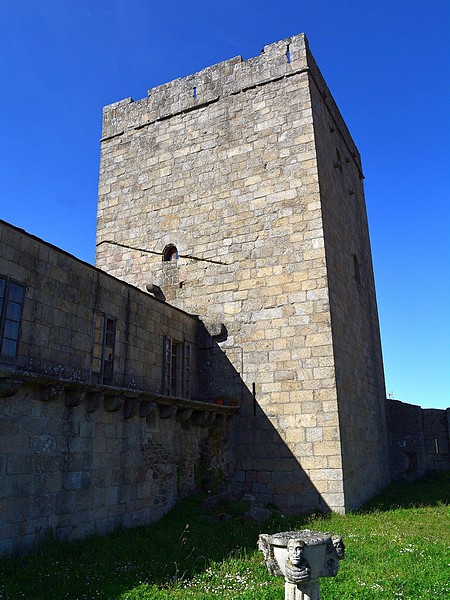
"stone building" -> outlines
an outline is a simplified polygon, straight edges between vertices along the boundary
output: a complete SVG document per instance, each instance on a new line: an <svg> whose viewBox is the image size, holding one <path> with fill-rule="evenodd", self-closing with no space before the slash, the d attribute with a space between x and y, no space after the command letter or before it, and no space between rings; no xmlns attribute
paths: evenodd
<svg viewBox="0 0 450 600"><path fill-rule="evenodd" d="M317 506L342 511L355 507L385 486L389 479L383 367L360 156L302 34L264 47L260 56L244 61L240 56L150 90L147 97L136 102L129 98L104 108L99 191L96 266L140 288L157 284L170 304L200 316L244 381L243 405L236 429L236 481L289 513ZM211 385L220 387L221 382L212 377Z"/></svg>
<svg viewBox="0 0 450 600"><path fill-rule="evenodd" d="M219 360L214 344L199 319L161 301L0 220L0 553L21 553L36 547L47 535L72 540L96 533L102 534L116 528L143 525L161 517L180 498L196 490L217 471L229 476L232 464L228 430L230 418L238 408L213 404L199 387L200 365ZM221 371L225 374L232 366L222 359Z"/></svg>
<svg viewBox="0 0 450 600"><path fill-rule="evenodd" d="M450 411L425 410L395 401L386 401L374 283L359 153L312 57L303 34L265 47L260 56L243 62L240 56L152 90L143 101L123 100L104 109L97 233L97 269L0 220L0 553L26 552L49 534L70 540L123 527L146 524L162 516L178 499L202 487L230 483L291 514L310 509L347 511L382 489L392 477L417 477L429 470L450 468L449 437Z"/></svg>

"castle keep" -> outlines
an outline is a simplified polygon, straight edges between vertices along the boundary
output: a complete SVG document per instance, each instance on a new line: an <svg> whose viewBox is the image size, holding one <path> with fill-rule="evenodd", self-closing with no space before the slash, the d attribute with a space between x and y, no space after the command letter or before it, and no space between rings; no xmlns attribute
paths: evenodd
<svg viewBox="0 0 450 600"><path fill-rule="evenodd" d="M235 480L264 500L292 513L317 506L342 512L355 507L387 485L389 476L383 367L360 156L302 34L265 47L260 56L245 61L237 57L149 91L148 97L136 102L129 98L104 108L99 191L96 266L139 289L152 291L173 305L200 318L243 381L242 388L222 376L211 358L203 385L213 397L242 402L240 416L234 420ZM177 362L183 340L173 340Z"/></svg>
<svg viewBox="0 0 450 600"><path fill-rule="evenodd" d="M299 35L265 47L260 56L246 61L238 57L150 91L148 97L137 102L128 99L104 108L97 234L97 268L5 222L0 224L0 555L34 550L47 535L69 540L150 523L165 514L180 498L200 490L214 492L231 485L291 514L310 509L345 511L357 506L394 478L423 476L428 470L449 469L450 410L423 409L385 398L377 312L359 155L303 37Z"/></svg>

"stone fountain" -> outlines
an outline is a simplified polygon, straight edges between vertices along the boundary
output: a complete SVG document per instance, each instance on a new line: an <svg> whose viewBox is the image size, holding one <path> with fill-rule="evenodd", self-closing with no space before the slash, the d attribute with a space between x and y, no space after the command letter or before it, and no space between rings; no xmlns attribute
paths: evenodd
<svg viewBox="0 0 450 600"><path fill-rule="evenodd" d="M285 600L320 600L319 577L333 577L337 575L340 560L344 558L345 548L341 537L305 529L307 530L290 531L273 534L260 534L257 547L263 552L267 567L271 575L285 577Z"/></svg>

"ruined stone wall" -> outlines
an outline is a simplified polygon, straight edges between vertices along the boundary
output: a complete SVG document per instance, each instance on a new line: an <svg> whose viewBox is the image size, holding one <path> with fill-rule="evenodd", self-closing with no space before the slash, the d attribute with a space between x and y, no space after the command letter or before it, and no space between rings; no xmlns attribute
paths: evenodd
<svg viewBox="0 0 450 600"><path fill-rule="evenodd" d="M36 547L48 535L70 540L123 527L146 524L160 517L174 505L177 499L194 491L218 474L230 477L233 465L228 438L229 418L238 409L205 402L195 383L197 345L202 356L203 372L211 371L209 355L215 346L198 320L144 293L5 223L0 224L0 276L26 285L18 355L15 359L0 357L0 553L24 552ZM191 341L192 399L166 396L162 393L163 335ZM113 380L108 386L92 381L91 372L94 310L100 310L118 319ZM220 370L220 355L214 353L215 370Z"/></svg>
<svg viewBox="0 0 450 600"><path fill-rule="evenodd" d="M450 469L450 409L443 410L435 409L422 409L425 447L426 465L426 471L432 471Z"/></svg>
<svg viewBox="0 0 450 600"><path fill-rule="evenodd" d="M306 43L302 35L266 47L260 56L243 62L239 57L149 91L149 97L134 103L131 98L105 108L100 173L96 264L114 275L140 287L152 282L161 286L169 302L199 316L214 329L222 322L228 335L219 343L245 382L244 401L237 433L238 471L236 478L265 501L272 501L291 513L317 506L343 511L345 506L329 294ZM175 244L180 255L175 264L162 262L162 253L167 244Z"/></svg>
<svg viewBox="0 0 450 600"><path fill-rule="evenodd" d="M443 410L435 409L422 409L421 407L390 399L386 403L389 438L389 450L391 474L393 479L414 479L422 477L428 472L450 469L450 409Z"/></svg>
<svg viewBox="0 0 450 600"><path fill-rule="evenodd" d="M386 460L388 452L385 407L385 386L374 279L364 196L362 167L359 154L312 56L308 60L310 67L313 117L317 155L331 313L334 364L338 407L339 437L329 443L330 454L342 453L344 480L344 491L348 508L355 508L386 486L390 480L389 466Z"/></svg>

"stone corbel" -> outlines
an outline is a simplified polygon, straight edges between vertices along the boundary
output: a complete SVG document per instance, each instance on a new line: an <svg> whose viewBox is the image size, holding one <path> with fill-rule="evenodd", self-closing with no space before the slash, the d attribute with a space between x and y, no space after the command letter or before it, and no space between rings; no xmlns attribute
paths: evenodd
<svg viewBox="0 0 450 600"><path fill-rule="evenodd" d="M217 413L216 412L215 417L210 426L214 428L222 427L224 425L226 417L223 413Z"/></svg>
<svg viewBox="0 0 450 600"><path fill-rule="evenodd" d="M47 385L39 388L39 395L41 400L45 402L57 401L61 398L65 388L61 385L55 384L53 385Z"/></svg>
<svg viewBox="0 0 450 600"><path fill-rule="evenodd" d="M81 404L84 399L86 394L84 390L78 389L67 389L65 392L65 405L69 408L77 406Z"/></svg>
<svg viewBox="0 0 450 600"><path fill-rule="evenodd" d="M4 398L8 398L13 396L17 394L20 389L22 385L22 381L15 379L9 377L0 379L0 397Z"/></svg>
<svg viewBox="0 0 450 600"><path fill-rule="evenodd" d="M145 401L140 403L139 410L139 416L142 417L147 417L152 413L155 411L157 406L155 402L151 401Z"/></svg>
<svg viewBox="0 0 450 600"><path fill-rule="evenodd" d="M124 404L124 400L122 395L109 395L104 397L103 405L105 410L108 412L117 412L122 408Z"/></svg>
<svg viewBox="0 0 450 600"><path fill-rule="evenodd" d="M159 406L159 415L161 419L168 419L174 417L177 411L178 406L161 404Z"/></svg>
<svg viewBox="0 0 450 600"><path fill-rule="evenodd" d="M176 420L179 422L183 422L189 420L193 412L193 409L188 409L178 408L176 415Z"/></svg>
<svg viewBox="0 0 450 600"><path fill-rule="evenodd" d="M193 425L198 426L202 426L202 424L205 418L205 411L198 410L194 410L191 417L191 421Z"/></svg>
<svg viewBox="0 0 450 600"><path fill-rule="evenodd" d="M213 424L216 418L216 413L212 412L205 412L204 414L204 418L201 424L201 427L205 428L207 427L211 427Z"/></svg>
<svg viewBox="0 0 450 600"><path fill-rule="evenodd" d="M213 339L217 342L222 342L227 340L228 336L228 332L226 327L224 323L220 322L204 321L204 324L208 332Z"/></svg>
<svg viewBox="0 0 450 600"><path fill-rule="evenodd" d="M123 413L124 419L128 419L136 415L138 410L138 403L136 399L132 398L126 398L124 404L123 409Z"/></svg>
<svg viewBox="0 0 450 600"><path fill-rule="evenodd" d="M95 392L90 392L86 394L86 412L91 413L95 412L103 401L104 397L103 393Z"/></svg>

